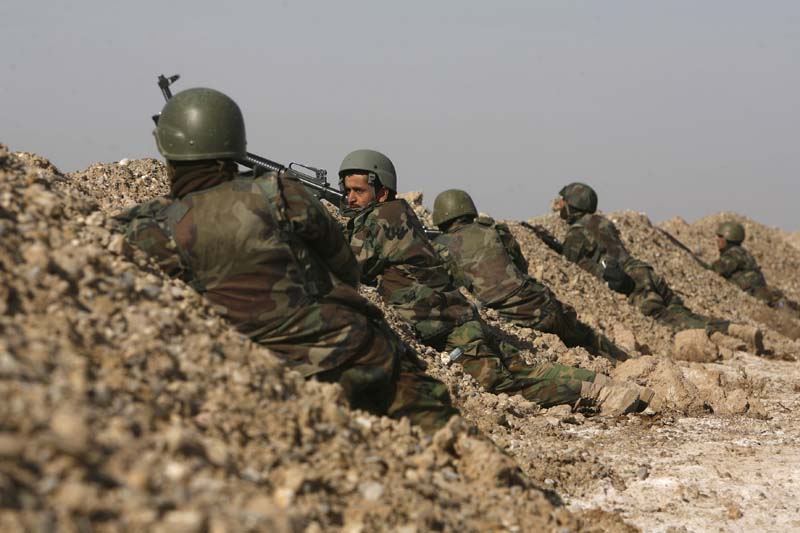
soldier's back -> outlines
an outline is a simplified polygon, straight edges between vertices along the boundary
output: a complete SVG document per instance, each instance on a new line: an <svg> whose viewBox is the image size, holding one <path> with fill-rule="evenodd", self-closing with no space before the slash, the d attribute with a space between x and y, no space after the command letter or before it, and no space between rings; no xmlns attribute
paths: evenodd
<svg viewBox="0 0 800 533"><path fill-rule="evenodd" d="M453 265L456 277L461 284L468 288L483 303L489 306L502 301L515 292L527 281L528 276L519 270L507 250L493 220L486 218L479 218L472 222L462 224L436 238L436 244L442 255L448 258Z"/></svg>

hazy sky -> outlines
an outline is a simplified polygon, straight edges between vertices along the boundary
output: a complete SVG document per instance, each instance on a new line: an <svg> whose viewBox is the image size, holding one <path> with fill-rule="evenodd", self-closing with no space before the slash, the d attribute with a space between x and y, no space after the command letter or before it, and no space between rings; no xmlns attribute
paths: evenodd
<svg viewBox="0 0 800 533"><path fill-rule="evenodd" d="M182 74L175 91L195 86L214 87L234 98L245 113L250 151L283 162L298 161L327 168L334 179L343 155L355 148L383 150L396 163L400 190L424 189L429 206L439 191L456 186L472 192L479 209L502 218L528 218L546 211L550 198L568 181L583 180L598 189L601 210L632 209L648 213L656 222L678 214L690 220L726 209L790 230L800 230L800 1L720 1L459 1L210 2L26 0L0 3L0 140L14 150L33 151L51 159L63 172L124 158L157 157L150 117L164 105L155 81L158 74Z"/></svg>

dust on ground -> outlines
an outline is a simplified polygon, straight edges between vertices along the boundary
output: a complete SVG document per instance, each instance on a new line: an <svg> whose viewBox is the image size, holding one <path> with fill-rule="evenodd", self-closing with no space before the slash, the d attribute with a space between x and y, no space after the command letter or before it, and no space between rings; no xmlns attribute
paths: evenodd
<svg viewBox="0 0 800 533"><path fill-rule="evenodd" d="M446 365L441 354L417 344L408 328L366 287L361 292L383 307L390 325L426 359L429 373L446 382L464 417L430 439L404 424L346 409L335 386L307 383L282 368L268 351L235 334L185 285L165 278L139 255L127 249L109 224L108 213L167 192L163 166L153 159L97 165L64 177L37 156L19 157L3 152L0 198L2 284L0 318L3 340L3 432L0 436L2 525L12 527L74 526L180 529L191 531L234 529L318 530L627 530L625 522L649 531L776 529L798 527L798 396L800 377L797 363L758 357L733 344L713 364L672 361L672 331L644 316L590 275L555 254L524 226L510 222L535 275L578 311L580 317L625 347L634 358L616 367L579 349L567 349L556 337L502 323L490 313L482 312L493 328L523 349L530 362L544 359L591 368L656 388L660 396L660 413L603 418L561 407L545 410L521 398L483 393L458 364ZM712 288L686 299L692 308L763 326L773 352L799 354L797 343L774 331L747 310L758 306L739 291L718 293L713 280L678 246L638 214L614 214L632 253L653 263L681 293L693 288L684 275ZM567 228L556 216L547 215L531 220L561 237Z"/></svg>

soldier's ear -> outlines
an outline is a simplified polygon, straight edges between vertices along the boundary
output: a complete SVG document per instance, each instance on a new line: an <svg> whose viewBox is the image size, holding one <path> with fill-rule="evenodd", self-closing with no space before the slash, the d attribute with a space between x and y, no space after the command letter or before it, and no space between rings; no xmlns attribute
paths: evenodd
<svg viewBox="0 0 800 533"><path fill-rule="evenodd" d="M388 200L390 195L390 191L387 187L383 186L381 186L378 190L376 196L376 201L380 203L384 202Z"/></svg>

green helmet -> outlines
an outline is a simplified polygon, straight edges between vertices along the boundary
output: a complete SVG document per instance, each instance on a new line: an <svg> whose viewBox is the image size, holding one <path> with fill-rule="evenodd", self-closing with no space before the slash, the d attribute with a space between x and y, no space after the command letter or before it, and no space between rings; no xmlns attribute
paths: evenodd
<svg viewBox="0 0 800 533"><path fill-rule="evenodd" d="M478 214L474 202L468 193L462 190L456 189L452 189L441 192L435 199L432 217L434 225L439 226L450 221L462 216L468 215L477 216Z"/></svg>
<svg viewBox="0 0 800 533"><path fill-rule="evenodd" d="M244 156L246 152L246 141L244 121L241 111L235 102L223 93L212 89L202 88L192 88L178 93L168 100L160 114L154 134L159 151L167 160L186 161L213 159L234 159Z"/></svg>
<svg viewBox="0 0 800 533"><path fill-rule="evenodd" d="M339 172L340 182L340 186L345 174L354 171L363 171L371 177L377 177L381 184L392 191L397 192L397 181L395 167L389 158L383 154L374 150L364 149L360 149L352 152L345 157L341 164ZM369 184L374 185L372 178Z"/></svg>
<svg viewBox="0 0 800 533"><path fill-rule="evenodd" d="M598 198L596 192L589 186L583 183L575 182L564 187L559 191L559 195L563 198L568 206L574 209L587 213L593 213L597 210Z"/></svg>
<svg viewBox="0 0 800 533"><path fill-rule="evenodd" d="M719 225L715 234L726 239L727 241L735 243L741 243L745 238L745 230L742 224L732 221L727 221L719 224Z"/></svg>

